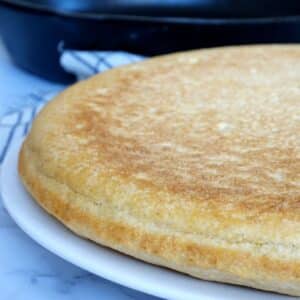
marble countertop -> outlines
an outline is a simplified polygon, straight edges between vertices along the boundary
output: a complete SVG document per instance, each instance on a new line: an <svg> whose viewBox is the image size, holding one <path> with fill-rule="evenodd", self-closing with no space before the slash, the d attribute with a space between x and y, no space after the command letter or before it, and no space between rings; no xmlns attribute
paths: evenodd
<svg viewBox="0 0 300 300"><path fill-rule="evenodd" d="M103 299L108 300L113 299L126 300L138 299L153 300L157 298L129 289L113 283L89 273L65 261L46 250L33 241L22 231L17 226L8 215L2 205L0 196L0 294L0 298L4 300L10 299L17 300L33 300L37 299L50 300L95 300ZM26 94L38 90L57 90L64 87L40 79L32 75L18 69L9 58L0 40L0 118L10 107L16 107L26 100Z"/></svg>

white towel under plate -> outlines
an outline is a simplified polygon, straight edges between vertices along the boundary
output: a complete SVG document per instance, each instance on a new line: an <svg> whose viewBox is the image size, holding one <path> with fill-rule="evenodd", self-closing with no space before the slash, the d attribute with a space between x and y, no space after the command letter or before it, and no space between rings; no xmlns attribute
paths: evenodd
<svg viewBox="0 0 300 300"><path fill-rule="evenodd" d="M8 106L8 113L3 116L0 120L0 165L11 146L22 137L27 134L32 122L36 115L47 101L53 97L56 93L50 92L37 91L23 97L27 99L30 99L30 101L24 101L25 106L18 102L18 106L16 109L16 104L10 110ZM103 52L97 51L87 51L65 50L62 54L60 61L61 66L68 72L74 74L78 80L84 79L96 74L118 66L136 62L145 59L141 56L121 51L117 52L107 51ZM0 106L8 105L9 104L0 101ZM25 104L29 102L30 106Z"/></svg>

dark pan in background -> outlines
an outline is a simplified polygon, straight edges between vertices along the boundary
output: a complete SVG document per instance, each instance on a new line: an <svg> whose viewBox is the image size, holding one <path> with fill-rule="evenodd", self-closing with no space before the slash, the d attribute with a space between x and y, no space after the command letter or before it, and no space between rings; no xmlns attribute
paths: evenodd
<svg viewBox="0 0 300 300"><path fill-rule="evenodd" d="M58 46L68 48L90 50L121 50L149 56L190 49L235 44L268 43L296 43L300 41L300 0L292 0L175 0L97 0L0 0L0 33L7 48L16 64L25 69L50 80L62 82L69 82L74 79L59 66L59 51Z"/></svg>

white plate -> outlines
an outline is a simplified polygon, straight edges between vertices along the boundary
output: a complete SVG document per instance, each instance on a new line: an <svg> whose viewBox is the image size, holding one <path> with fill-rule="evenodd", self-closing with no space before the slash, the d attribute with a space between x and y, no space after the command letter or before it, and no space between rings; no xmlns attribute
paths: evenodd
<svg viewBox="0 0 300 300"><path fill-rule="evenodd" d="M74 264L97 275L120 284L146 293L165 298L172 299L188 299L215 300L219 299L226 300L238 299L249 300L267 300L292 299L288 297L241 287L198 280L188 276L169 270L148 264L111 250L79 237L74 234L42 210L26 191L19 179L17 171L17 162L20 143L17 143L8 154L2 166L2 172L1 185L4 204L10 215L23 230L36 241L44 247L57 255Z"/></svg>

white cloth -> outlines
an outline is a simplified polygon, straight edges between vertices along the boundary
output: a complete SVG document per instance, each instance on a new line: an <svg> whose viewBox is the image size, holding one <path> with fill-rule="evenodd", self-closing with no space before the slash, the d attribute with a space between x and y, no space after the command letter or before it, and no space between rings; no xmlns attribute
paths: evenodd
<svg viewBox="0 0 300 300"><path fill-rule="evenodd" d="M37 91L27 95L23 95L26 101L20 101L17 103L12 104L3 99L3 104L0 98L0 105L2 106L6 105L8 113L5 114L0 120L0 166L11 145L27 134L32 122L36 115L47 101L53 97L55 93L47 91ZM85 51L65 50L62 54L60 61L61 66L68 72L74 74L78 81L115 67L139 61L145 58L141 56L125 52L117 52L107 51L103 52L97 51Z"/></svg>

